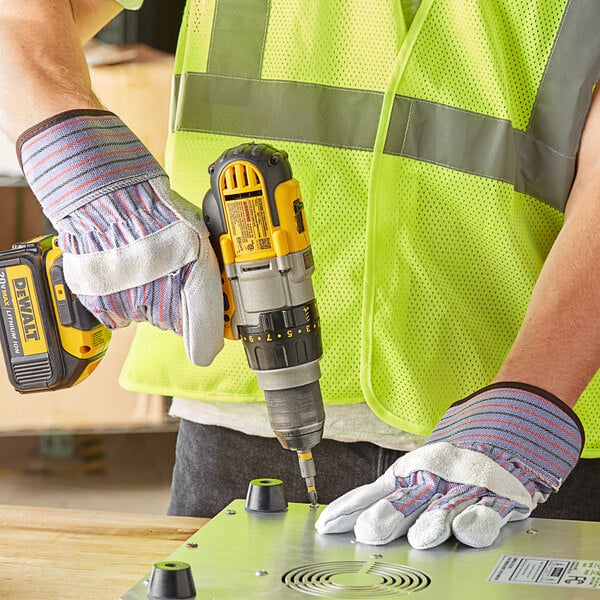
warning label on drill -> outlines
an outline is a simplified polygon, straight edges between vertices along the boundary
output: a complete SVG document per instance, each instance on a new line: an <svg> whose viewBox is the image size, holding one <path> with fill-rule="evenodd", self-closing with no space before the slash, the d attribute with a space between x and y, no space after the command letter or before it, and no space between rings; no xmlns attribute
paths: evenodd
<svg viewBox="0 0 600 600"><path fill-rule="evenodd" d="M235 251L238 256L259 251L270 250L272 246L264 203L264 195L226 202L230 227L230 234L235 246Z"/></svg>
<svg viewBox="0 0 600 600"><path fill-rule="evenodd" d="M600 589L600 560L577 560L557 558L547 558L512 556L502 556L487 581L492 582L564 587L582 589Z"/></svg>

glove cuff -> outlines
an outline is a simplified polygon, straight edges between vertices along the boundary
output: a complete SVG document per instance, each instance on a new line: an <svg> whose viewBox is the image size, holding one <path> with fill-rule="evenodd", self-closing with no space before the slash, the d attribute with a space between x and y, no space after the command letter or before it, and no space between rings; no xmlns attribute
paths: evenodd
<svg viewBox="0 0 600 600"><path fill-rule="evenodd" d="M54 225L67 215L102 195L129 185L164 175L164 171L136 136L118 116L108 111L85 109L61 113L47 119L24 132L17 141L17 154L27 182L40 202L47 216Z"/></svg>
<svg viewBox="0 0 600 600"><path fill-rule="evenodd" d="M571 407L559 398L550 392L536 386L520 382L505 381L494 383L482 388L465 398L454 403L451 408L459 405L470 400L470 399L483 393L499 390L513 389L538 396L553 404L570 418L580 433L583 447L585 440L585 434L583 425L578 416Z"/></svg>
<svg viewBox="0 0 600 600"><path fill-rule="evenodd" d="M558 489L578 461L584 442L583 428L578 418L570 408L556 397L542 389L516 382L503 382L489 386L454 404L439 422L426 443L447 442L455 446L483 452L490 447L500 451L500 455L508 462L516 460L554 490Z"/></svg>

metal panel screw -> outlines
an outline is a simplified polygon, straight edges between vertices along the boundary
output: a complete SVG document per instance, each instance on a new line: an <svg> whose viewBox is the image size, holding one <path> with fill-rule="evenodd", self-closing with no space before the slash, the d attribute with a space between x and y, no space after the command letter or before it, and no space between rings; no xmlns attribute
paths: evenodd
<svg viewBox="0 0 600 600"><path fill-rule="evenodd" d="M538 530L534 528L531 528L526 531L527 534L534 534L538 533Z"/></svg>
<svg viewBox="0 0 600 600"><path fill-rule="evenodd" d="M379 553L373 553L375 554L371 554L370 557L372 559L379 559L383 557L383 555Z"/></svg>
<svg viewBox="0 0 600 600"><path fill-rule="evenodd" d="M225 514L230 515L235 515L236 513L236 511L232 509L229 509L225 511Z"/></svg>
<svg viewBox="0 0 600 600"><path fill-rule="evenodd" d="M268 573L267 571L262 569L259 569L255 571L255 575L259 577L268 575Z"/></svg>
<svg viewBox="0 0 600 600"><path fill-rule="evenodd" d="M198 544L194 542L188 542L187 544L186 542L186 547L192 549L194 549L198 547Z"/></svg>

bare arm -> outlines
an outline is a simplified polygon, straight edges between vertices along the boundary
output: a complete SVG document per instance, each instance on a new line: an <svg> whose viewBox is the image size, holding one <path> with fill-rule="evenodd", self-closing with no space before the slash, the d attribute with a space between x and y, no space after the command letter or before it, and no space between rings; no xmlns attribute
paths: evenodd
<svg viewBox="0 0 600 600"><path fill-rule="evenodd" d="M536 385L551 392L573 407L586 386L600 366L600 92L597 88L581 139L576 177L567 205L564 225L548 256L536 285L520 331L495 381L520 381Z"/></svg>
<svg viewBox="0 0 600 600"><path fill-rule="evenodd" d="M0 128L14 141L24 130L57 113L76 108L102 108L91 88L89 73L81 43L90 37L119 12L120 6L113 0L22 0L18 2L0 1L0 54L3 58L3 67L0 71Z"/></svg>

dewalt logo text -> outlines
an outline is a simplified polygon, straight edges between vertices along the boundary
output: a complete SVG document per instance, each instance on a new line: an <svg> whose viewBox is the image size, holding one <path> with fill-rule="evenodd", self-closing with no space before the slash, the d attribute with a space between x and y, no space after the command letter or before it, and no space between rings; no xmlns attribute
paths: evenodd
<svg viewBox="0 0 600 600"><path fill-rule="evenodd" d="M22 349L17 353L26 356L41 354L48 351L39 303L35 291L31 270L28 266L21 264L7 268L7 275L14 314L14 322L16 326L16 332Z"/></svg>
<svg viewBox="0 0 600 600"><path fill-rule="evenodd" d="M22 327L23 336L26 341L40 341L39 328L36 317L36 312L32 303L31 293L29 287L29 280L25 277L21 277L13 280L13 288L17 304L18 311Z"/></svg>

